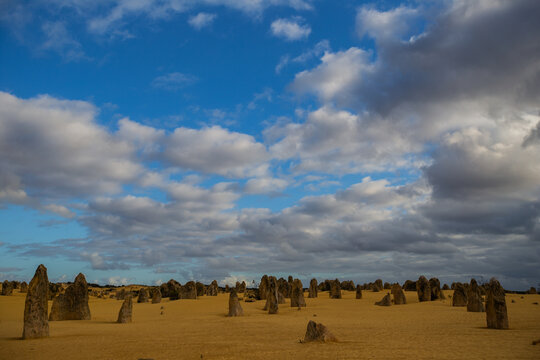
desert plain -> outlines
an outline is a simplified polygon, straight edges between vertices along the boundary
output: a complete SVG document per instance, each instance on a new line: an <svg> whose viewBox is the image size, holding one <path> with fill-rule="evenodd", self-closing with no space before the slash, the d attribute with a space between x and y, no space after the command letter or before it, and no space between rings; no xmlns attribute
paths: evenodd
<svg viewBox="0 0 540 360"><path fill-rule="evenodd" d="M158 304L133 302L133 323L123 324L116 323L122 300L89 297L92 320L49 321L50 338L21 340L25 294L15 290L12 296L0 296L0 359L156 359L439 359L540 359L540 345L531 345L534 340L540 339L540 304L540 294L507 294L506 299L510 328L506 330L487 329L485 313L467 312L465 307L452 307L452 290L443 291L448 299L419 303L416 292L406 291L407 304L382 307L373 305L389 291L376 292L364 291L362 299L355 299L355 291L342 291L343 299L330 299L327 292L319 292L318 298L309 298L305 295L307 307L299 309L290 307L289 300L279 306L279 314L271 315L262 310L265 301L241 302L245 316L227 318L229 294L221 293L216 296L202 296L195 300L170 300L166 297ZM322 323L340 340L334 343L301 343L309 319Z"/></svg>

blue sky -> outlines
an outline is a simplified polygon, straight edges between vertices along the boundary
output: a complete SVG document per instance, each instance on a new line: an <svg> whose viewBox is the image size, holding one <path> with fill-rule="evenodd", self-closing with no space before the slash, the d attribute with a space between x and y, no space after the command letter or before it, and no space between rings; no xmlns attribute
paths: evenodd
<svg viewBox="0 0 540 360"><path fill-rule="evenodd" d="M399 282L425 274L448 282L496 276L507 286L524 289L539 279L540 206L539 111L540 78L537 16L540 9L535 1L450 0L438 2L404 1L244 0L195 2L186 0L140 1L102 0L90 3L74 0L3 2L0 27L0 278L28 279L39 262L47 265L51 279L70 279L82 270L90 281L105 283L156 283L173 279L229 282L257 279L264 273L293 274L306 281L313 276L368 282L378 278Z"/></svg>

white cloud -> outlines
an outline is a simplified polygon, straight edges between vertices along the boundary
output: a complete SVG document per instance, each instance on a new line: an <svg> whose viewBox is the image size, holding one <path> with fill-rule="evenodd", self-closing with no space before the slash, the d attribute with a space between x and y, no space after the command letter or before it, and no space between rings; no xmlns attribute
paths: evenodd
<svg viewBox="0 0 540 360"><path fill-rule="evenodd" d="M297 18L285 19L278 19L272 22L271 27L272 34L277 37L283 38L288 41L294 41L303 39L308 37L311 32L311 28L308 24L303 24L304 20L302 18L296 17Z"/></svg>
<svg viewBox="0 0 540 360"><path fill-rule="evenodd" d="M153 87L171 91L174 91L197 82L198 79L195 76L178 72L174 72L164 75L158 76L151 82Z"/></svg>
<svg viewBox="0 0 540 360"><path fill-rule="evenodd" d="M244 192L248 194L278 193L285 189L289 184L287 180L276 178L266 177L261 178L256 178L248 180L244 188Z"/></svg>
<svg viewBox="0 0 540 360"><path fill-rule="evenodd" d="M409 22L418 16L418 10L402 6L386 11L379 11L370 6L364 6L358 9L356 20L356 25L359 38L367 34L378 40L384 41L389 40L402 40L402 36L404 36L409 29Z"/></svg>
<svg viewBox="0 0 540 360"><path fill-rule="evenodd" d="M216 14L201 12L196 15L190 17L188 21L188 22L191 26L197 30L201 30L202 28L210 26L214 21L217 17L217 15Z"/></svg>
<svg viewBox="0 0 540 360"><path fill-rule="evenodd" d="M178 128L171 134L166 143L165 157L172 165L205 173L211 173L234 177L256 176L266 173L268 156L265 146L257 141L251 136L242 133L232 132L218 126L199 129Z"/></svg>
<svg viewBox="0 0 540 360"><path fill-rule="evenodd" d="M310 71L303 71L297 74L291 87L295 91L301 93L315 93L324 102L336 100L342 101L347 99L354 94L355 89L362 80L366 74L374 71L374 67L369 60L369 55L366 51L353 47L346 51L342 51L334 53L329 52L325 52L321 59L322 63L314 69Z"/></svg>
<svg viewBox="0 0 540 360"><path fill-rule="evenodd" d="M118 140L95 122L96 108L88 102L79 101L59 100L45 95L30 99L21 99L7 93L0 92L0 151L3 155L0 159L0 181L7 182L10 196L30 194L37 199L42 198L63 199L73 196L75 197L119 192L124 183L134 180L142 172L142 168L133 158L133 147L127 142Z"/></svg>

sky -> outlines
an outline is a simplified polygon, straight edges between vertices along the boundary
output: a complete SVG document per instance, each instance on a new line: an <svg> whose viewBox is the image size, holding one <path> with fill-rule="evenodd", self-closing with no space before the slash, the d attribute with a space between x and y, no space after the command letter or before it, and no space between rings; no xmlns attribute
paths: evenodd
<svg viewBox="0 0 540 360"><path fill-rule="evenodd" d="M518 290L540 285L540 13L539 0L348 1L316 0L5 0L0 2L0 279L29 280L40 262L47 266L51 281L70 281L82 271L90 282L105 284L159 284L168 280L230 283L258 281L263 274L292 275L302 280L336 278L363 283L379 278L391 282L435 276L445 282L497 279L506 287Z"/></svg>

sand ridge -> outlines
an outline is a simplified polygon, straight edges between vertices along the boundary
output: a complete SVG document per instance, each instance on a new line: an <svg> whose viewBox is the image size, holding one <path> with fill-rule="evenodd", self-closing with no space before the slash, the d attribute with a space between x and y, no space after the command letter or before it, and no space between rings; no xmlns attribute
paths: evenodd
<svg viewBox="0 0 540 360"><path fill-rule="evenodd" d="M532 341L540 338L540 306L532 303L540 301L540 295L507 294L507 301L510 330L487 330L485 313L469 313L464 307L451 307L451 299L419 303L415 292L405 292L408 305L381 307L373 305L388 292L363 291L363 299L355 300L355 292L343 291L343 299L329 299L328 292L319 292L319 297L314 299L306 297L307 308L290 308L289 301L279 307L279 314L269 315L263 311L264 301L249 303L241 301L245 316L232 318L227 317L229 295L221 293L216 297L204 296L194 300L163 301L159 304L133 303L133 322L128 324L115 323L122 301L90 297L89 303L92 315L91 321L64 321L50 322L50 338L21 341L25 295L15 290L13 296L0 296L0 359L142 359L240 359L386 359L390 358L411 359L540 359L540 345L532 346ZM323 323L339 339L338 343L316 344L303 344L298 341L303 338L309 320ZM453 291L445 291L445 295L451 295Z"/></svg>

